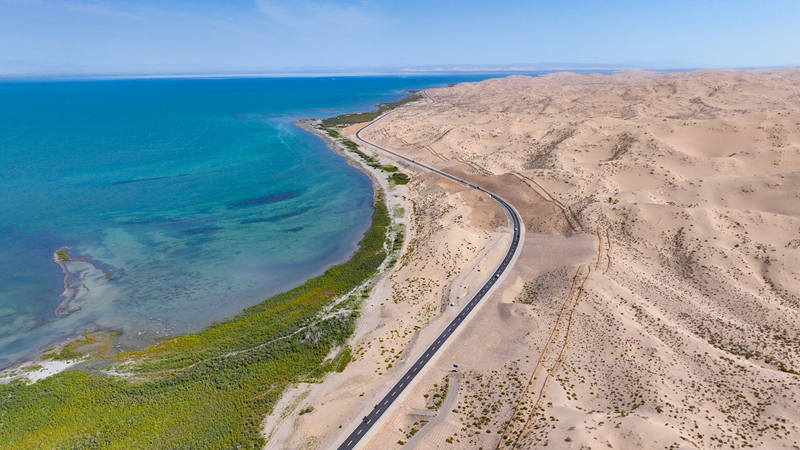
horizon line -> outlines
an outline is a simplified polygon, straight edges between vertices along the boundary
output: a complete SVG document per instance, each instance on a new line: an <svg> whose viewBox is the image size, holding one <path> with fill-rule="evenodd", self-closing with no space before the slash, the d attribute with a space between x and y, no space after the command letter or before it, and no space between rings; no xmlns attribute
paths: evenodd
<svg viewBox="0 0 800 450"><path fill-rule="evenodd" d="M289 78L339 76L421 75L432 74L453 74L521 72L596 71L629 71L633 70L678 72L683 71L712 70L770 70L794 68L800 65L720 67L684 66L652 66L625 64L547 64L524 66L467 67L461 66L445 67L406 67L383 70L379 68L361 69L357 68L341 69L310 69L305 71L301 69L250 70L239 70L223 71L217 70L146 72L141 71L119 72L88 71L82 72L36 72L0 74L0 80L46 79L147 79L184 78L275 78L284 77Z"/></svg>

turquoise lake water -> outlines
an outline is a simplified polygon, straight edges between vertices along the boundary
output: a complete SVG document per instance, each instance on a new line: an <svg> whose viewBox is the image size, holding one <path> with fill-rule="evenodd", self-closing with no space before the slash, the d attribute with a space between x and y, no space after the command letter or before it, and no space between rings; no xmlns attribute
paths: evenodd
<svg viewBox="0 0 800 450"><path fill-rule="evenodd" d="M328 117L345 112L369 110L376 104L402 98L402 90L444 86L453 82L474 81L508 74L474 74L470 75L229 79L188 79L0 81L0 368L76 333L97 329L120 330L120 348L136 348L167 335L198 331L276 293L298 285L351 255L370 222L372 193L368 179L327 148L320 139L293 125L295 117ZM72 255L87 258L97 268L84 272L86 288L76 298L65 318L53 313L62 300L63 274L51 257L62 246Z"/></svg>

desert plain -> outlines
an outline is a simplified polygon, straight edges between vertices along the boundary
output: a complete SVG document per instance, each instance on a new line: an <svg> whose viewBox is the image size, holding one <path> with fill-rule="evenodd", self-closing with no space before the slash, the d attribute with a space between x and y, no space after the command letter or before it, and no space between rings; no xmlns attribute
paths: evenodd
<svg viewBox="0 0 800 450"><path fill-rule="evenodd" d="M429 96L386 115L362 131L361 138L480 186L505 198L522 214L525 224L524 246L512 270L362 441L360 449L646 449L799 448L800 292L800 68L762 71L715 70L672 73L628 71L610 75L560 73L537 77L514 76L426 91ZM262 426L268 449L335 449L437 335L496 267L511 241L506 215L488 196L419 169L365 144L361 148L413 175L408 186L384 186L397 224L406 237L396 264L377 281L366 297L352 345L353 360L342 373L331 373L322 383L294 385ZM351 139L364 123L341 131Z"/></svg>

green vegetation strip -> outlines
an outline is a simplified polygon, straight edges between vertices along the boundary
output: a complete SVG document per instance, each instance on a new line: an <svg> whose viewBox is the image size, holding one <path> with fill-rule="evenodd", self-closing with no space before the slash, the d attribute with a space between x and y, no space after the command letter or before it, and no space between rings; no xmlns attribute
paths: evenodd
<svg viewBox="0 0 800 450"><path fill-rule="evenodd" d="M370 167L386 172L391 173L398 172L399 169L395 166L382 165L378 159L360 150L359 146L351 140L344 138L339 135L339 142L351 152L356 154ZM339 134L334 130L325 129L332 137Z"/></svg>
<svg viewBox="0 0 800 450"><path fill-rule="evenodd" d="M128 368L136 375L126 378L79 370L69 370L29 385L21 380L0 387L0 447L19 449L61 448L104 449L152 448L233 449L263 447L264 441L259 432L260 423L289 383L316 379L333 370L343 371L352 356L349 346L335 359L325 363L325 358L335 346L343 345L353 331L358 311L339 308L322 320L319 314L331 300L352 290L374 275L386 257L384 245L390 220L385 203L380 199L376 203L372 226L359 244L359 249L348 262L335 266L301 286L247 309L235 318L217 323L200 333L177 337L145 350L120 354L116 358L120 361L134 361Z"/></svg>
<svg viewBox="0 0 800 450"><path fill-rule="evenodd" d="M404 185L410 182L410 176L399 171L398 167L389 165L383 165L376 157L363 152L357 144L351 140L343 137L335 129L323 127L321 128L330 136L336 140L349 151L358 155L368 166L392 174L387 178L392 182L399 185Z"/></svg>
<svg viewBox="0 0 800 450"><path fill-rule="evenodd" d="M324 119L320 122L320 127L330 136L334 139L339 141L346 149L358 155L368 166L392 174L387 178L396 185L404 185L410 182L410 177L406 174L399 172L399 169L395 166L382 165L378 159L360 150L359 146L351 140L345 138L339 133L338 129L355 124L370 122L386 112L397 108L406 104L423 98L423 94L418 91L409 91L410 95L394 102L378 104L378 109L374 111L359 113L349 113L330 118Z"/></svg>
<svg viewBox="0 0 800 450"><path fill-rule="evenodd" d="M410 91L410 95L394 102L377 104L377 110L373 111L357 113L349 113L322 120L322 126L326 128L338 126L347 126L360 123L370 122L385 112L395 109L406 104L423 98L423 94L418 91Z"/></svg>

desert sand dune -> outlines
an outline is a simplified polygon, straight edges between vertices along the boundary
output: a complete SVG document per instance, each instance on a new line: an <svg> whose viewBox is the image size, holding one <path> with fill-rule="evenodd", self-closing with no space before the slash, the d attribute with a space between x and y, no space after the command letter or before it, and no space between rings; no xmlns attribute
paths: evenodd
<svg viewBox="0 0 800 450"><path fill-rule="evenodd" d="M800 68L768 71L704 71L664 74L634 71L611 75L561 73L536 78L516 76L427 91L437 103L420 102L395 112L361 134L369 140L496 192L511 202L524 217L527 233L521 255L510 275L415 383L361 449L400 449L406 441L413 449L494 448L651 449L800 448L800 386L800 286L797 275L800 264ZM408 189L398 191L405 199L409 244L395 271L376 290L386 304L362 322L355 341L357 360L343 373L326 380L317 390L329 392L306 400L339 413L298 418L284 448L333 448L387 383L379 379L396 376L452 312L449 303L465 297L492 265L492 251L504 238L505 217L489 200L430 174L415 174ZM439 410L453 377L458 379L457 397L451 410ZM455 361L463 368L458 375L448 372ZM419 439L411 437L431 423ZM419 412L432 411L436 420Z"/></svg>
<svg viewBox="0 0 800 450"><path fill-rule="evenodd" d="M529 272L513 304L527 306L526 315L552 315L551 329L532 319L529 332L546 335L547 343L531 349L530 356L539 360L539 369L519 368L512 379L526 378L527 390L508 392L504 408L489 408L492 423L505 425L487 435L472 419L452 420L446 434L463 448L484 447L540 448L547 444L559 448L796 448L800 410L797 403L800 362L800 290L796 276L800 262L800 69L767 71L712 71L660 74L633 71L611 76L559 74L535 78L516 76L428 91L437 103L399 111L366 137L440 168L458 160L449 171L474 174L470 180L504 194L529 221L537 214L517 198L521 188L508 175L535 182L580 223L540 230L542 242L594 236L595 263L574 264ZM452 448L432 435L416 448ZM463 376L481 376L503 367L497 362ZM485 405L464 404L486 412ZM528 259L517 264L523 273ZM486 323L486 330L504 325ZM486 398L498 399L499 390Z"/></svg>

